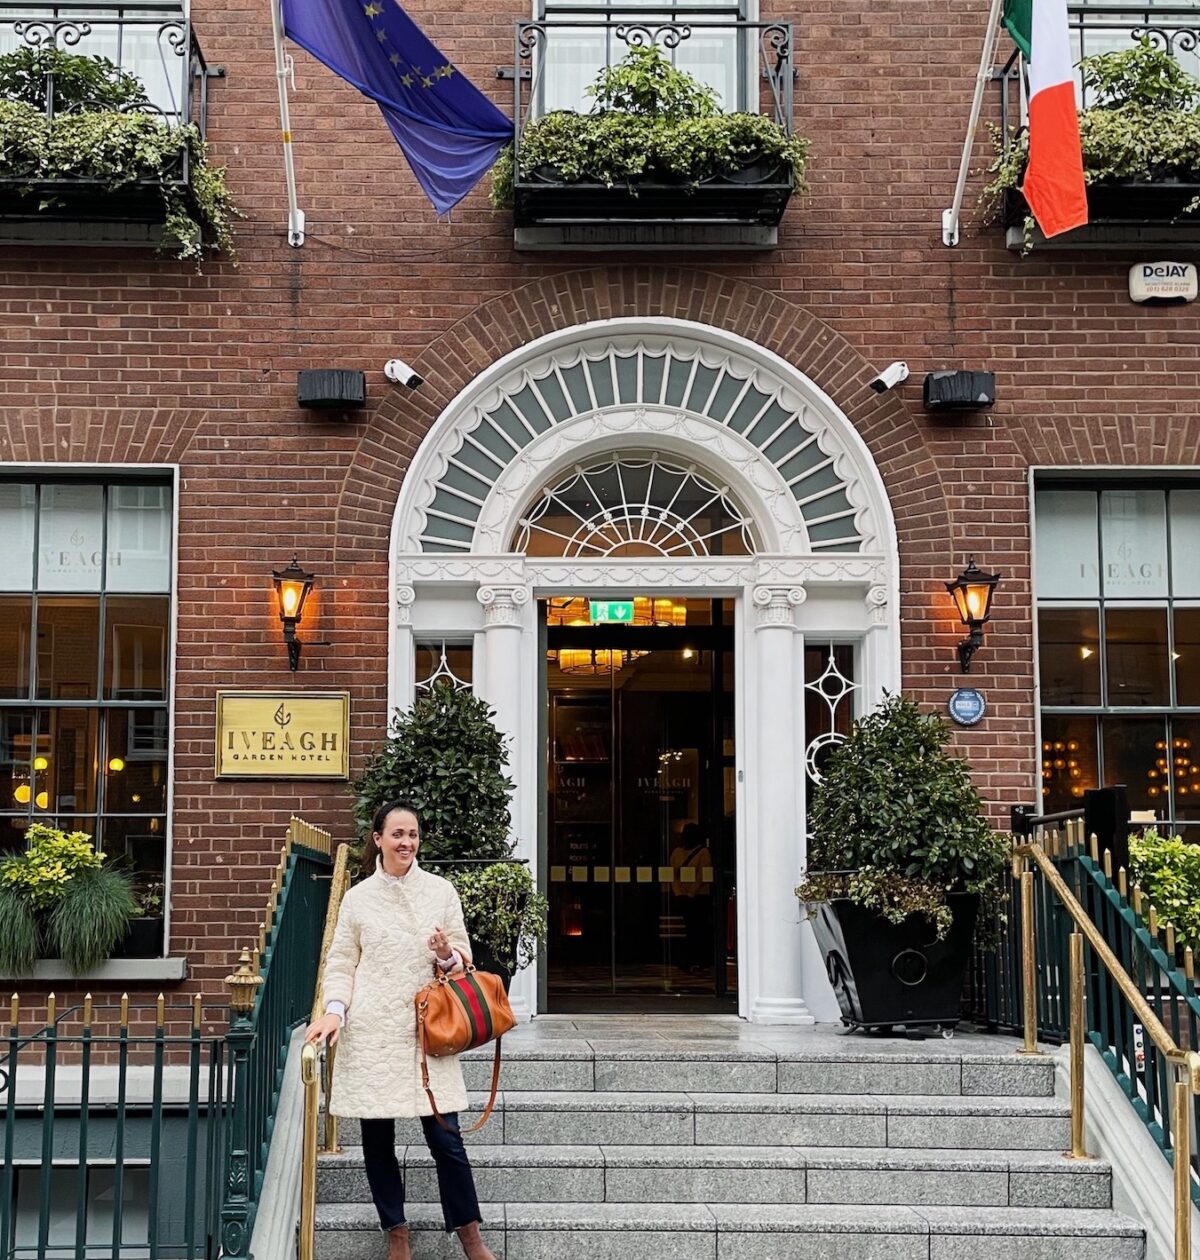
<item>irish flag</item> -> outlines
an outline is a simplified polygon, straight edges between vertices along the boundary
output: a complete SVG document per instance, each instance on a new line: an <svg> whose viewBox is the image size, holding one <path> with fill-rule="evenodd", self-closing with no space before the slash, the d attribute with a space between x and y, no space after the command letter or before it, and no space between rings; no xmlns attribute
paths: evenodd
<svg viewBox="0 0 1200 1260"><path fill-rule="evenodd" d="M1005 0L1003 23L1030 64L1029 159L1022 192L1042 233L1048 238L1086 224L1088 217L1066 0Z"/></svg>

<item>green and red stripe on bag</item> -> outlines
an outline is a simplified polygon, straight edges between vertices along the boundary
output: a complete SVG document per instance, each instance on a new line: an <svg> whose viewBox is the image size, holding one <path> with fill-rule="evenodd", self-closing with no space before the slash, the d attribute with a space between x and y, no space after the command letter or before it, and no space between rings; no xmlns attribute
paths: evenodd
<svg viewBox="0 0 1200 1260"><path fill-rule="evenodd" d="M445 1127L429 1082L427 1056L444 1057L457 1055L495 1040L496 1044L489 1102L481 1118L467 1133L481 1129L493 1110L498 1087L501 1058L500 1038L516 1024L503 982L498 976L469 967L448 975L438 975L432 984L417 993L415 1002L421 1058L422 1083L436 1118Z"/></svg>

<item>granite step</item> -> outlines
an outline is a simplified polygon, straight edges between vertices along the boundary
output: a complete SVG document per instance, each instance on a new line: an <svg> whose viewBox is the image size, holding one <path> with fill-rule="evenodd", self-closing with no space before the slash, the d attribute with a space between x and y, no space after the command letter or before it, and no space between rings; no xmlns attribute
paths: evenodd
<svg viewBox="0 0 1200 1260"><path fill-rule="evenodd" d="M504 1091L498 1095L494 1114L485 1129L466 1138L473 1145L577 1145L898 1147L963 1150L1062 1150L1069 1142L1069 1111L1065 1104L1045 1098L928 1095L567 1091ZM423 1140L416 1120L397 1123L397 1144L414 1146ZM343 1146L360 1145L358 1121L342 1120L339 1135ZM483 1099L474 1094L471 1106L479 1109ZM477 1111L469 1111L463 1121L470 1125Z"/></svg>
<svg viewBox="0 0 1200 1260"><path fill-rule="evenodd" d="M472 1147L471 1157L480 1198L509 1204L612 1203L910 1204L984 1207L1103 1208L1111 1207L1111 1167L1101 1160L1072 1161L1057 1153L967 1152L874 1148L831 1150L817 1147L707 1146L519 1146L485 1145ZM317 1196L324 1203L366 1203L370 1201L360 1148L350 1148L339 1154L320 1158ZM398 1151L410 1196L417 1201L436 1201L437 1191L432 1159L423 1144Z"/></svg>
<svg viewBox="0 0 1200 1260"><path fill-rule="evenodd" d="M525 1092L553 1091L686 1092L880 1093L912 1095L1053 1097L1053 1062L1004 1054L904 1050L815 1053L792 1046L695 1039L688 1043L628 1047L623 1044L570 1042L553 1046L505 1043L501 1082L503 1088ZM488 1047L462 1056L467 1088L480 1091L490 1087L493 1051Z"/></svg>
<svg viewBox="0 0 1200 1260"><path fill-rule="evenodd" d="M1110 1210L1078 1209L709 1204L607 1204L514 1205L483 1204L484 1235L499 1260L642 1260L1016 1260L1144 1260L1144 1236L1138 1224ZM320 1204L316 1224L316 1260L379 1260L383 1248L373 1207L367 1204ZM414 1252L426 1260L457 1260L461 1253L456 1240L441 1233L441 1213L437 1206L413 1204L408 1213L415 1236Z"/></svg>

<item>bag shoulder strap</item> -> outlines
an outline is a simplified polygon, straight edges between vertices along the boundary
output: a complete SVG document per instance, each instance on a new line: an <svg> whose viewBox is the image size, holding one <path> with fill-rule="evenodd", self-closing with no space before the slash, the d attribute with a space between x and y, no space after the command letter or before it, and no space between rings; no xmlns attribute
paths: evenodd
<svg viewBox="0 0 1200 1260"><path fill-rule="evenodd" d="M422 1086L426 1093L436 1119L441 1127L449 1133L451 1129L445 1122L439 1110L431 1088L428 1070L424 1011L422 1010L418 1020L420 1038ZM501 1038L496 1039L489 1099L482 1115L477 1123L461 1132L467 1134L475 1132L482 1128L492 1114L497 1096L501 1066Z"/></svg>

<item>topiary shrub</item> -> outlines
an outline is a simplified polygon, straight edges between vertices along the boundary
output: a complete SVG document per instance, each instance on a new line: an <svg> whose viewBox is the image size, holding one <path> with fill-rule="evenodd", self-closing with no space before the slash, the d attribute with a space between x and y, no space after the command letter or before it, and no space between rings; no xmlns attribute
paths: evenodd
<svg viewBox="0 0 1200 1260"><path fill-rule="evenodd" d="M510 862L478 867L463 867L447 870L446 876L458 892L462 904L466 929L472 943L485 945L500 968L511 974L523 969L532 962L539 946L545 944L548 915L548 904L545 897L536 890L528 868L520 863Z"/></svg>
<svg viewBox="0 0 1200 1260"><path fill-rule="evenodd" d="M951 733L940 716L922 714L914 702L899 695L887 697L877 709L857 720L848 739L833 750L814 795L809 817L808 876L795 892L803 902L811 903L844 897L897 923L918 912L933 920L940 940L949 932L952 916L947 898L950 893L969 892L991 899L1000 897L1000 875L1009 860L1010 846L985 820L983 803L971 782L967 763L946 751Z"/></svg>
<svg viewBox="0 0 1200 1260"><path fill-rule="evenodd" d="M393 731L377 754L368 759L362 777L354 783L354 814L360 841L368 838L373 812L387 800L402 800L413 805L422 821L421 857L427 859L503 859L513 852L509 803L514 784L505 772L508 756L488 705L469 691L439 685L417 700L410 711L398 714Z"/></svg>
<svg viewBox="0 0 1200 1260"><path fill-rule="evenodd" d="M1159 834L1156 828L1148 828L1139 836L1130 836L1130 863L1132 876L1155 908L1161 922L1173 923L1177 942L1200 952L1200 846L1187 843L1178 835L1170 837Z"/></svg>

